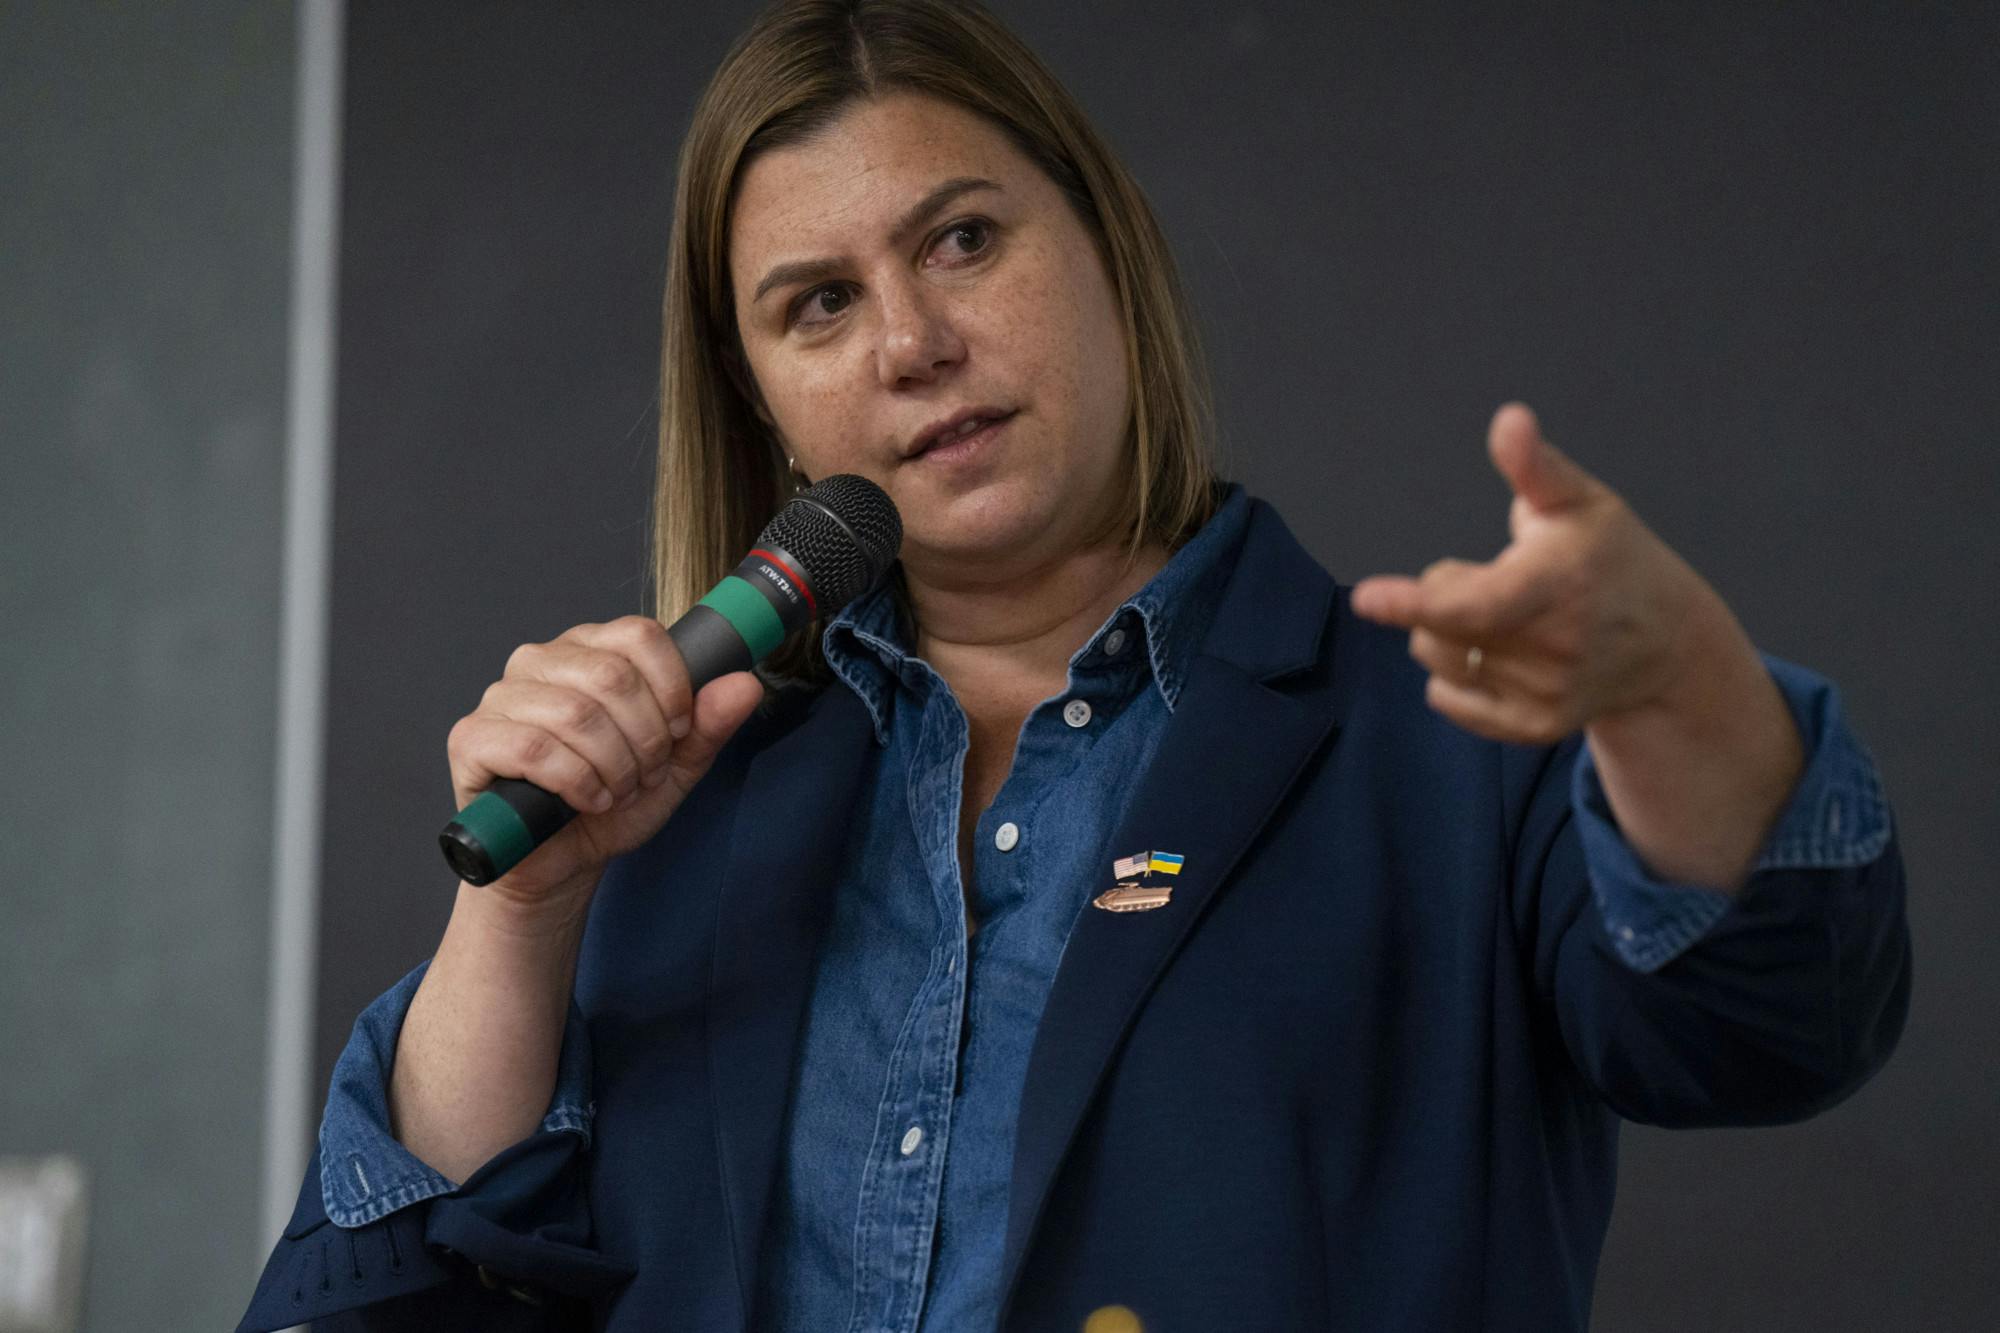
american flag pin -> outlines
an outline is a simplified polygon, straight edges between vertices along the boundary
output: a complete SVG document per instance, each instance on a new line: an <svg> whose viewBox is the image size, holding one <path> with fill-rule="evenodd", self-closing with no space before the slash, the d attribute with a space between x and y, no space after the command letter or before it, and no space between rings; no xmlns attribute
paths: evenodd
<svg viewBox="0 0 2000 1333"><path fill-rule="evenodd" d="M1145 851L1113 861L1114 887L1092 899L1093 905L1106 911L1127 912L1151 910L1169 904L1173 884L1161 882L1158 877L1178 875L1186 859L1181 854L1161 851Z"/></svg>

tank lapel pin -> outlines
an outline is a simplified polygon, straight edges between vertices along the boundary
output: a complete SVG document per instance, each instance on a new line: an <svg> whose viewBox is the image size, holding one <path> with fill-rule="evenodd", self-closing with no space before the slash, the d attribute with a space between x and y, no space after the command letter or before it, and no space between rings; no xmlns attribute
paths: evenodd
<svg viewBox="0 0 2000 1333"><path fill-rule="evenodd" d="M1092 899L1094 907L1113 912L1128 912L1152 910L1169 904L1172 893L1172 882L1161 878L1179 875L1185 859L1181 854L1159 851L1146 851L1115 860L1113 868L1114 886Z"/></svg>

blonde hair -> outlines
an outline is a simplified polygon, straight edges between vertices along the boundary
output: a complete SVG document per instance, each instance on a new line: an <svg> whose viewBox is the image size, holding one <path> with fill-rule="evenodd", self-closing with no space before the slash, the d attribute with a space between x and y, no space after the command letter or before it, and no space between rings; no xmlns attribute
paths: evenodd
<svg viewBox="0 0 2000 1333"><path fill-rule="evenodd" d="M731 48L700 100L681 150L664 306L660 434L653 512L653 614L670 624L732 570L789 493L787 460L752 408L736 325L727 251L732 203L740 174L754 155L822 130L858 99L893 90L921 92L956 103L994 122L1060 188L1098 244L1121 310L1132 406L1128 442L1136 483L1117 522L1132 556L1149 541L1175 547L1209 518L1216 505L1208 382L1186 297L1164 237L1139 187L1088 122L1079 105L1023 43L978 5L940 0L788 0L765 11ZM814 680L825 675L816 628L766 661L766 678Z"/></svg>

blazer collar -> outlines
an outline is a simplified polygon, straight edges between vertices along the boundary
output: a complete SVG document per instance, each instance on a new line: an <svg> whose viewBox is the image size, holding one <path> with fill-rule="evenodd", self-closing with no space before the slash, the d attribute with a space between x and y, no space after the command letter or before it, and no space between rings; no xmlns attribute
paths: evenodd
<svg viewBox="0 0 2000 1333"><path fill-rule="evenodd" d="M1233 572L1202 642L1202 653L1232 665L1255 681L1271 681L1319 663L1333 623L1334 580L1298 543L1276 511L1264 501L1252 499L1244 540Z"/></svg>

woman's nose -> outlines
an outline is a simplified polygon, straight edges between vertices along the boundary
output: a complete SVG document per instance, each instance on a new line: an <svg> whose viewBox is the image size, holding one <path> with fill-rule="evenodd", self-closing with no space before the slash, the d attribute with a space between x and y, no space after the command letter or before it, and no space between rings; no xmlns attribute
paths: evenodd
<svg viewBox="0 0 2000 1333"><path fill-rule="evenodd" d="M877 358L879 377L886 388L932 381L963 359L966 350L950 319L933 294L918 290L885 294L881 302L882 320Z"/></svg>

